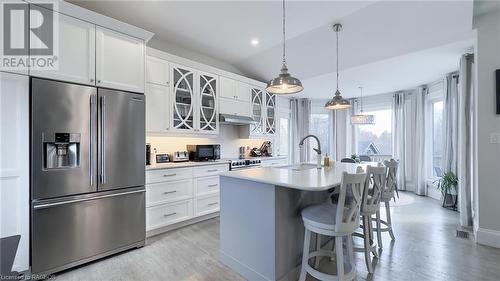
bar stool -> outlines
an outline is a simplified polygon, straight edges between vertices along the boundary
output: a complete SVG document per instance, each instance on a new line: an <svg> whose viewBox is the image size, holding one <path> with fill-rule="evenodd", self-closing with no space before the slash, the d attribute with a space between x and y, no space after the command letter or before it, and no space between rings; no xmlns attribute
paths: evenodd
<svg viewBox="0 0 500 281"><path fill-rule="evenodd" d="M381 197L381 202L384 202L385 207L386 211L386 221L382 220L380 214L380 210L377 211L376 216L376 223L377 239L379 248L382 249L383 247L381 233L384 232L389 232L391 239L395 241L395 237L393 231L391 215L390 206L390 201L394 198L395 194L396 185L397 179L397 171L399 162L393 159L384 161L384 165L386 166L387 170L386 184L382 190Z"/></svg>
<svg viewBox="0 0 500 281"><path fill-rule="evenodd" d="M358 174L353 174L343 173L338 200L338 202L330 202L322 204L310 206L301 211L305 229L301 271L299 280L305 281L307 273L320 280L354 280L356 271L353 254L352 237L352 233L359 227L360 213L360 207L363 191L365 184L366 175L363 171L358 169ZM332 275L321 272L309 265L309 260L312 258L318 259L322 257L336 257L337 271L337 275ZM310 248L311 233L333 237L336 247L336 251L330 250L317 249L313 252L309 252ZM348 266L346 271L344 265L343 237L346 237L347 241Z"/></svg>
<svg viewBox="0 0 500 281"><path fill-rule="evenodd" d="M362 227L363 233L354 233L353 236L360 237L364 240L363 247L356 247L353 249L357 252L364 252L365 262L369 273L373 273L372 261L371 254L378 257L374 240L372 224L372 217L379 211L380 207L381 193L386 181L386 176L387 168L380 163L379 163L378 167L368 166L367 169L367 176L360 209L360 213L362 218Z"/></svg>

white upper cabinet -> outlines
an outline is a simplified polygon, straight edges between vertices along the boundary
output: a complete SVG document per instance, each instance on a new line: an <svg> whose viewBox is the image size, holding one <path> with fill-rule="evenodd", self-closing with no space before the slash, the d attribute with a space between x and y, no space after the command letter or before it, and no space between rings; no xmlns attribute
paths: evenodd
<svg viewBox="0 0 500 281"><path fill-rule="evenodd" d="M220 76L220 97L225 98L232 99L240 101L250 102L250 88L248 84L241 82L226 77Z"/></svg>
<svg viewBox="0 0 500 281"><path fill-rule="evenodd" d="M146 98L146 132L159 133L168 131L170 123L168 122L170 113L169 98L169 87L150 83L147 83L145 92Z"/></svg>
<svg viewBox="0 0 500 281"><path fill-rule="evenodd" d="M246 116L251 117L249 104L248 102L234 101L229 99L221 98L219 102L220 104L220 113L223 114L237 115L242 116Z"/></svg>
<svg viewBox="0 0 500 281"><path fill-rule="evenodd" d="M268 134L275 134L276 132L276 95L265 92L266 100L266 105L265 110L266 108L265 127L265 133Z"/></svg>
<svg viewBox="0 0 500 281"><path fill-rule="evenodd" d="M241 101L250 102L250 98L251 94L250 91L250 87L248 84L241 82L237 82L236 87L236 96L239 101Z"/></svg>
<svg viewBox="0 0 500 281"><path fill-rule="evenodd" d="M97 26L96 29L96 86L135 92L144 92L145 70L145 50L144 41L136 38Z"/></svg>
<svg viewBox="0 0 500 281"><path fill-rule="evenodd" d="M170 77L169 72L169 65L168 61L158 58L150 56L146 56L146 82L166 86L168 86Z"/></svg>
<svg viewBox="0 0 500 281"><path fill-rule="evenodd" d="M64 81L91 85L95 85L95 25L77 19L63 14L59 14L58 37L58 58L55 70L39 70L31 69L30 75Z"/></svg>
<svg viewBox="0 0 500 281"><path fill-rule="evenodd" d="M252 102L251 103L251 116L256 123L250 126L250 133L253 135L259 135L264 133L264 98L265 98L263 90L258 88L252 88L251 91Z"/></svg>
<svg viewBox="0 0 500 281"><path fill-rule="evenodd" d="M199 72L198 79L199 83L198 104L197 102L198 112L198 124L197 128L201 132L209 134L217 134L219 130L219 121L218 114L219 110L218 97L218 81L217 76L212 74Z"/></svg>
<svg viewBox="0 0 500 281"><path fill-rule="evenodd" d="M172 131L183 132L191 132L195 130L194 120L195 108L194 100L196 95L195 90L195 70L182 66L172 64L170 70L172 83L170 88L172 101L171 104L172 108L171 115L171 127Z"/></svg>

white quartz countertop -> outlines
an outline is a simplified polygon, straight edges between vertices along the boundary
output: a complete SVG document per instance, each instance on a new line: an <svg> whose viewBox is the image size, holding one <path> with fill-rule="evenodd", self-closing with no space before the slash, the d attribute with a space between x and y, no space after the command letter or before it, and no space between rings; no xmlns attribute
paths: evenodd
<svg viewBox="0 0 500 281"><path fill-rule="evenodd" d="M324 167L320 169L315 168L297 171L289 168L286 168L290 166L274 167L264 167L249 169L245 169L236 171L232 171L221 174L222 176L241 179L280 186L307 191L324 191L340 185L343 172L355 173L358 166L360 166L366 169L367 164L357 164L336 162L329 167Z"/></svg>
<svg viewBox="0 0 500 281"><path fill-rule="evenodd" d="M156 164L146 166L146 170L156 170L163 169L180 168L211 165L224 164L229 164L231 160L226 160L222 159L224 160L209 161L197 162L192 161L182 162L172 162Z"/></svg>

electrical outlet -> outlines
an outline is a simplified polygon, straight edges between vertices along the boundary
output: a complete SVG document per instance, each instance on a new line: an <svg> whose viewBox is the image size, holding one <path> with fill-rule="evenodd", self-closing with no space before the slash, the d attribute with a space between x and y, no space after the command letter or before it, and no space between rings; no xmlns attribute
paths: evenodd
<svg viewBox="0 0 500 281"><path fill-rule="evenodd" d="M490 143L493 144L500 144L500 133L494 133L490 134Z"/></svg>

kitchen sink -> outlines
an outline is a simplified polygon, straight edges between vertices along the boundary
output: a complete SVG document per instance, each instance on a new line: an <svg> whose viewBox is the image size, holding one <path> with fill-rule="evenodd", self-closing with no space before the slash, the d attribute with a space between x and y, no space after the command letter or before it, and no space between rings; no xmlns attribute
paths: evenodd
<svg viewBox="0 0 500 281"><path fill-rule="evenodd" d="M277 167L276 168L293 170L296 171L300 171L312 169L316 169L318 165L314 164L303 163L301 164L290 165Z"/></svg>

